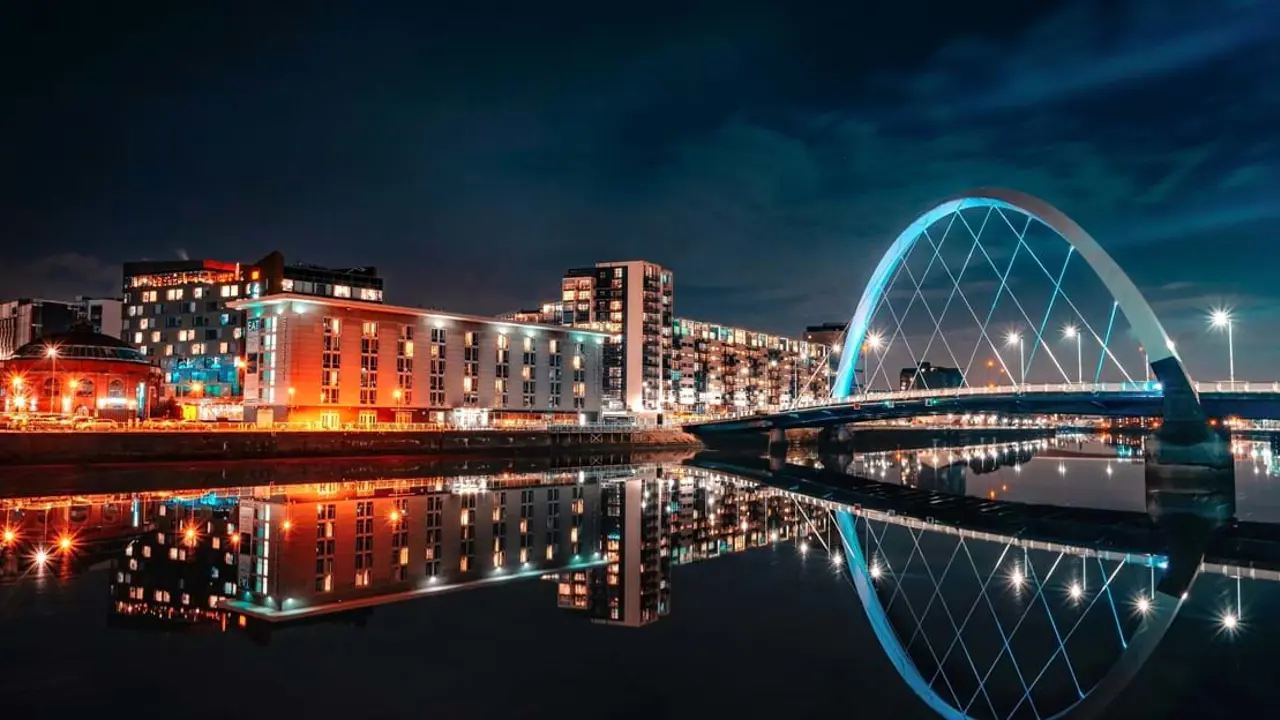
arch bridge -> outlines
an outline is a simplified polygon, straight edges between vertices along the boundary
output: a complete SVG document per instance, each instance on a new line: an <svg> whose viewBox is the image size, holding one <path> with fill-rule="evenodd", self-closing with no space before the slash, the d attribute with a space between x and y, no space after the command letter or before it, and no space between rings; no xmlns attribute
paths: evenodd
<svg viewBox="0 0 1280 720"><path fill-rule="evenodd" d="M861 421L960 413L998 413L1007 415L1066 414L1125 417L1160 416L1169 429L1181 428L1194 435L1203 431L1209 418L1280 419L1280 383L1197 383L1192 380L1174 345L1146 298L1101 245L1077 223L1043 200L1007 189L979 189L950 198L924 213L899 234L872 273L845 332L839 365L828 398L773 413L760 412L687 426L688 430L707 440L726 433L844 425ZM926 367L925 358L939 341L963 372L959 388L896 391L884 368L886 338L872 327L881 312L897 326L887 339L887 347L905 347L918 371ZM1063 288L1070 260L1077 256L1084 261L1092 281L1113 299L1108 320L1090 324L1085 301L1074 301ZM1020 261L1049 280L1053 291L1041 313L1034 305L1030 313L1011 288L1018 281L1013 272ZM1137 379L1126 370L1114 345L1117 315L1122 313L1142 353L1143 370ZM956 314L978 327L978 340L966 363L953 351L941 324ZM1076 374L1066 370L1072 363L1059 361L1045 333L1051 317L1064 312L1071 319L1064 332L1075 340ZM974 307L963 290L968 268L984 264L996 289L990 308ZM989 351L1006 382L994 387L969 384L978 353ZM1060 268L1051 268L1030 248L1032 230L1067 248ZM916 354L902 323L915 309L933 328L921 353ZM983 245L982 238L991 226L1006 230L1014 245L1006 263ZM968 253L957 273L941 257L951 234L967 234ZM1038 355L1062 375L1062 382L1033 384L1025 380ZM1011 330L1001 345L990 337L1000 307L1031 335ZM1083 346L1086 337L1097 353L1096 371L1086 382ZM898 282L908 282L906 307L893 305ZM1101 382L1103 367L1119 369L1123 382ZM938 312L925 299L926 290L946 298ZM888 391L874 390L876 374L883 373ZM942 288L925 288L931 272L941 280ZM1016 346L1017 365L1004 358ZM913 261L913 252L922 252L927 264ZM856 381L861 363L863 382Z"/></svg>

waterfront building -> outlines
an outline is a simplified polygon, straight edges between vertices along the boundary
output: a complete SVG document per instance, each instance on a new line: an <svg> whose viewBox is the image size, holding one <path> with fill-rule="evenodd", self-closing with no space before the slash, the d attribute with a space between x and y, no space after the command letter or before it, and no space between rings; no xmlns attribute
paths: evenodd
<svg viewBox="0 0 1280 720"><path fill-rule="evenodd" d="M122 337L160 365L164 378L163 396L175 398L184 408L184 416L203 419L242 419L245 319L242 312L229 306L232 301L279 293L379 303L383 300L383 282L374 268L329 269L307 264L287 264L280 253L275 251L253 264L203 260L129 262L124 264L124 297L121 328Z"/></svg>
<svg viewBox="0 0 1280 720"><path fill-rule="evenodd" d="M233 299L260 295L261 284L258 272L240 264L208 260L125 262L123 272L122 338L159 366L163 375L162 397L174 399L194 409L204 406L202 417L239 419L238 402L242 392L241 365L244 325L241 313L226 306Z"/></svg>
<svg viewBox="0 0 1280 720"><path fill-rule="evenodd" d="M610 337L604 353L604 397L606 410L654 413L664 410L671 394L674 305L674 273L658 264L644 261L599 262L593 267L569 269L562 278L560 303L545 303L541 315L542 321L607 332Z"/></svg>
<svg viewBox="0 0 1280 720"><path fill-rule="evenodd" d="M670 412L705 414L726 414L757 409L779 409L797 401L821 399L829 392L838 364L838 349L845 327L833 324L811 327L803 341L737 327L674 316L674 272L657 264L643 261L597 263L594 267L568 269L562 277L560 300L505 314L501 318L600 330L611 334L604 355L604 409L637 413Z"/></svg>
<svg viewBox="0 0 1280 720"><path fill-rule="evenodd" d="M496 319L351 300L279 294L231 302L230 309L249 313L246 329L245 419L261 423L307 422L326 427L359 424L431 422L459 426L514 425L547 421L579 423L596 420L601 408L601 367L607 333L563 327L501 321Z"/></svg>
<svg viewBox="0 0 1280 720"><path fill-rule="evenodd" d="M797 401L810 401L824 397L830 386L828 367L829 347L746 329L677 317L675 321L675 401L682 410L699 414L723 414L755 410L774 410L787 407Z"/></svg>
<svg viewBox="0 0 1280 720"><path fill-rule="evenodd" d="M120 339L96 333L83 324L65 332L48 334L19 348L9 359L0 361L0 373L4 384L0 388L4 412L34 412L80 416L94 416L120 421L146 417L158 401L158 390L162 380L158 371L140 351Z"/></svg>

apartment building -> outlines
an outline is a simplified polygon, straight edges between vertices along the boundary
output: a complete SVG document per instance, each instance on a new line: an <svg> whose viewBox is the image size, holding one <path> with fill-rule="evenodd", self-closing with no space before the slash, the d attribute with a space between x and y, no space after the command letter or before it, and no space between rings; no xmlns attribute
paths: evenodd
<svg viewBox="0 0 1280 720"><path fill-rule="evenodd" d="M556 326L508 322L488 318L351 300L312 297L285 293L232 302L231 309L247 313L244 419L261 423L310 422L329 427L357 424L432 422L460 426L514 425L539 422L587 422L596 419L601 409L602 359L608 333Z"/></svg>

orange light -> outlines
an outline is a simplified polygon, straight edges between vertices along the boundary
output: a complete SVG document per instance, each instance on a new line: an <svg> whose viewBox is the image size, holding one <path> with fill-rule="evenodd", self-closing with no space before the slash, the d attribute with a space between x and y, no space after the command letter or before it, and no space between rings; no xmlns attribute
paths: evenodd
<svg viewBox="0 0 1280 720"><path fill-rule="evenodd" d="M285 531L289 531L291 529L292 525L291 521L286 519L283 523L282 526Z"/></svg>
<svg viewBox="0 0 1280 720"><path fill-rule="evenodd" d="M71 549L73 544L71 537L64 535L59 539L58 544L59 548L64 551Z"/></svg>
<svg viewBox="0 0 1280 720"><path fill-rule="evenodd" d="M240 537L238 533L230 535L230 542L234 545L238 545L240 541Z"/></svg>
<svg viewBox="0 0 1280 720"><path fill-rule="evenodd" d="M260 276L260 272L257 270L252 270L250 276L252 281L253 280L258 280Z"/></svg>
<svg viewBox="0 0 1280 720"><path fill-rule="evenodd" d="M196 535L196 531L193 527L189 527L185 530L184 535L185 539L189 542L195 541Z"/></svg>
<svg viewBox="0 0 1280 720"><path fill-rule="evenodd" d="M14 530L10 528L5 528L3 532L3 543L8 544L14 542L16 538L16 534Z"/></svg>
<svg viewBox="0 0 1280 720"><path fill-rule="evenodd" d="M393 510L390 515L391 522L398 522L401 516L399 510Z"/></svg>

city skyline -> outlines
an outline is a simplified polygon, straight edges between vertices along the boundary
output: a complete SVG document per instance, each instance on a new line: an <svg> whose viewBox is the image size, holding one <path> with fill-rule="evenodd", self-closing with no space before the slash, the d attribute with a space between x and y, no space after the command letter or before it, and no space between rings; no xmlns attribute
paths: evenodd
<svg viewBox="0 0 1280 720"><path fill-rule="evenodd" d="M922 26L911 9L894 7L801 13L757 5L679 15L657 6L636 23L627 9L576 8L577 22L562 25L540 10L508 8L496 22L457 8L429 18L420 12L251 16L234 46L221 41L220 23L192 8L168 9L144 21L114 10L85 11L84 26L102 29L94 39L59 26L66 18L18 17L11 23L23 104L2 121L7 135L23 138L4 189L14 209L0 228L18 246L1 281L14 295L110 292L123 259L244 256L278 245L290 257L331 266L363 261L385 267L397 301L490 314L542 298L539 277L598 260L643 257L699 281L682 286L688 315L780 334L848 314L872 263L896 232L932 200L982 184L1008 185L1046 198L1096 233L1174 326L1220 302L1237 306L1242 324L1268 328L1276 316L1275 294L1249 261L1274 233L1274 145L1264 138L1275 113L1274 5L1235 3L1230 14L1203 3L1146 2L939 7ZM1226 235L1236 252L1204 253L1205 242ZM424 267L451 267L445 277L422 284ZM1170 257L1147 262L1158 248Z"/></svg>

